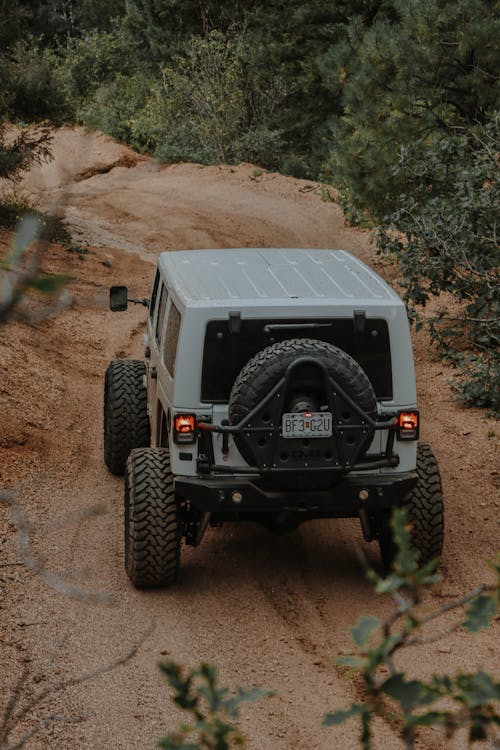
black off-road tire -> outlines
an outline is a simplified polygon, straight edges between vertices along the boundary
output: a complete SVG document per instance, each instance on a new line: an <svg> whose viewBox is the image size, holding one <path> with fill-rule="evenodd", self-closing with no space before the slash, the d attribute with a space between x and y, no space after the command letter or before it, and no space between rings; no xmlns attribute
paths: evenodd
<svg viewBox="0 0 500 750"><path fill-rule="evenodd" d="M412 528L412 543L419 556L419 564L423 565L441 555L444 537L444 516L443 497L440 473L436 459L429 445L420 443L417 447L417 483L403 503L408 512L408 518ZM397 551L393 541L388 516L383 522L379 540L382 562L387 571L391 569Z"/></svg>
<svg viewBox="0 0 500 750"><path fill-rule="evenodd" d="M179 521L179 507L176 499L168 449L162 448L142 448L132 450L127 461L125 488L125 569L135 587L140 588L166 587L174 583L177 579L180 560L181 536L181 525Z"/></svg>
<svg viewBox="0 0 500 750"><path fill-rule="evenodd" d="M147 390L144 383L146 371L144 363L139 360L114 360L108 366L105 377L104 402L104 460L111 472L116 475L123 475L127 459L131 450L135 448L146 447L150 445L150 426L147 411Z"/></svg>
<svg viewBox="0 0 500 750"><path fill-rule="evenodd" d="M314 339L291 339L268 346L252 358L241 371L234 382L229 401L229 419L231 424L237 424L261 401L284 375L289 365L300 356L311 356L324 362L330 375L364 412L375 420L377 416L377 401L371 382L359 364L348 354L334 345ZM243 442L235 435L235 442L242 456L250 465L254 463L254 458ZM373 434L372 430L368 430L363 450L368 448L372 440Z"/></svg>

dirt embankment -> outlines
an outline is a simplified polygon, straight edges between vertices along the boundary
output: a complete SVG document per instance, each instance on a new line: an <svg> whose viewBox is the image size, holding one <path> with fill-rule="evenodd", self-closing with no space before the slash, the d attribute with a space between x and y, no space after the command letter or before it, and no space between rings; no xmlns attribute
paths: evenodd
<svg viewBox="0 0 500 750"><path fill-rule="evenodd" d="M256 526L229 526L208 532L201 548L185 550L180 584L171 591L142 593L131 588L122 561L122 481L107 474L102 461L102 381L109 359L141 355L144 308L116 317L106 311L106 292L111 283L128 283L135 297L148 294L155 257L162 250L227 246L341 247L355 253L395 280L395 271L376 260L367 233L345 227L338 205L322 200L319 185L261 172L249 164L237 167L159 166L104 137L66 129L55 134L55 162L33 171L23 185L47 210L64 209L77 245L89 251L84 256L53 245L46 259L46 269L69 272L74 303L57 318L32 326L11 323L0 332L0 486L14 489L27 517L33 554L48 570L86 591L113 595L113 605L76 600L55 592L37 575L20 565L15 523L6 508L0 505L1 700L5 702L24 666L27 670L24 700L48 686L102 667L141 642L138 652L123 665L84 684L57 693L32 712L31 723L50 714L81 722L51 721L29 742L29 748L134 749L152 747L163 732L179 723L155 664L164 657L194 665L205 659L219 665L223 684L276 688L278 696L245 709L242 724L253 750L303 750L357 747L358 727L349 724L334 731L320 728L322 713L348 704L358 695L356 682L343 679L333 660L349 643L348 629L361 613L387 614L391 605L372 593L360 570L356 549L359 545L374 563L378 552L364 543L357 522L337 521L309 523L288 536L275 537ZM446 542L442 567L443 583L428 595L426 605L440 604L490 576L485 561L493 557L498 546L498 426L480 410L463 410L454 405L447 383L451 373L430 351L424 334L414 337L424 441L431 443L440 463L446 499ZM434 671L493 669L498 665L498 628L473 637L457 631L443 642L415 648L401 658L402 667L424 676ZM377 725L377 747L401 748L391 726ZM419 747L431 749L450 747L436 731L424 735ZM8 251L10 235L0 237L0 251ZM80 514L98 503L100 511Z"/></svg>

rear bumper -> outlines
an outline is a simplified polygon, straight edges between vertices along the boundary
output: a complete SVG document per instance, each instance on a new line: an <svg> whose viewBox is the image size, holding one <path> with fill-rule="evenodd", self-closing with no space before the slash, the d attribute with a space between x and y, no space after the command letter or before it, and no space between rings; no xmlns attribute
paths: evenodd
<svg viewBox="0 0 500 750"><path fill-rule="evenodd" d="M329 489L313 490L284 490L278 491L266 489L256 483L254 478L248 477L187 478L182 476L175 480L176 494L201 511L214 513L242 515L269 514L285 511L299 514L305 518L357 517L362 509L371 512L403 504L406 496L417 482L416 472L406 472L389 476L350 476L343 479ZM236 502L233 498L235 493L239 493L242 499Z"/></svg>

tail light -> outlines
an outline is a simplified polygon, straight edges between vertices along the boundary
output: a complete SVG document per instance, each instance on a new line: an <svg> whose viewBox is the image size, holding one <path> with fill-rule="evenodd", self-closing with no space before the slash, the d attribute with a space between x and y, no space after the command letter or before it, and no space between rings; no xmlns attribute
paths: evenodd
<svg viewBox="0 0 500 750"><path fill-rule="evenodd" d="M400 411L396 420L397 428L397 434L398 440L417 440L419 437L419 414L418 410L413 410L409 411Z"/></svg>
<svg viewBox="0 0 500 750"><path fill-rule="evenodd" d="M185 444L194 443L196 439L196 417L192 414L176 414L173 419L174 437L174 442L178 444Z"/></svg>

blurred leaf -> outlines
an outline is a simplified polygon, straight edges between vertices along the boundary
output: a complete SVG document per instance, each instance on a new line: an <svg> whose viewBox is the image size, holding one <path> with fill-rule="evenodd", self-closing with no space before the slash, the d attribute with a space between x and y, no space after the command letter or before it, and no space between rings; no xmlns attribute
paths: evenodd
<svg viewBox="0 0 500 750"><path fill-rule="evenodd" d="M41 274L40 276L30 279L28 286L31 288L44 294L49 294L56 291L65 284L71 281L72 277L60 274Z"/></svg>
<svg viewBox="0 0 500 750"><path fill-rule="evenodd" d="M472 709L492 702L491 701L500 701L500 682L495 682L491 676L481 670L473 674L459 674L455 679L456 687L462 692L456 698Z"/></svg>
<svg viewBox="0 0 500 750"><path fill-rule="evenodd" d="M497 603L492 595L480 594L470 602L466 610L466 618L463 623L463 627L470 632L476 632L481 629L489 626L497 611Z"/></svg>
<svg viewBox="0 0 500 750"><path fill-rule="evenodd" d="M415 680L407 681L403 673L398 673L387 680L382 684L381 689L383 692L399 702L405 714L409 713L413 707L429 704L435 699L435 692L429 688L422 682Z"/></svg>
<svg viewBox="0 0 500 750"><path fill-rule="evenodd" d="M351 635L356 644L361 648L365 647L373 633L380 627L381 621L376 617L369 615L367 616L363 615L358 620L355 626L353 626L350 630Z"/></svg>
<svg viewBox="0 0 500 750"><path fill-rule="evenodd" d="M394 573L392 573L385 578L380 578L377 582L375 587L376 593L388 593L399 590L404 587L407 583L406 579Z"/></svg>
<svg viewBox="0 0 500 750"><path fill-rule="evenodd" d="M239 689L237 695L223 702L222 706L226 713L231 717L237 716L238 709L242 703L250 702L254 702L265 697L271 697L275 695L275 691L259 689L259 688L254 687L247 690Z"/></svg>
<svg viewBox="0 0 500 750"><path fill-rule="evenodd" d="M342 657L337 658L337 663L342 666L352 667L354 669L360 669L364 668L367 664L367 659L363 657L359 657L355 655L347 655Z"/></svg>
<svg viewBox="0 0 500 750"><path fill-rule="evenodd" d="M325 715L322 722L322 726L333 726L341 724L353 716L360 715L367 711L366 707L361 704L352 704L348 709L335 711L336 712L330 712Z"/></svg>
<svg viewBox="0 0 500 750"><path fill-rule="evenodd" d="M413 727L420 726L435 726L441 724L445 724L449 718L449 713L444 711L431 711L421 714L405 716L406 723Z"/></svg>

